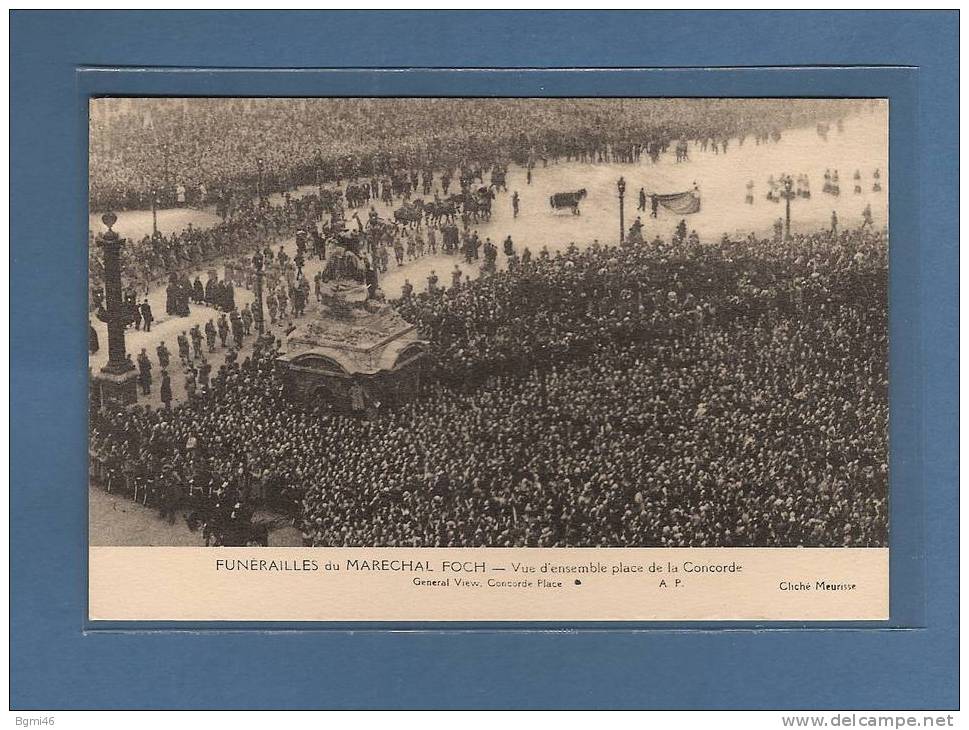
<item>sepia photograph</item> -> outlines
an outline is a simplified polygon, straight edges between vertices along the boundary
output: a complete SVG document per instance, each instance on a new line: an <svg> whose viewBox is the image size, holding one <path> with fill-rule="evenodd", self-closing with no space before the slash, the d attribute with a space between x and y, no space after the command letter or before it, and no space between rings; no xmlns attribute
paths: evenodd
<svg viewBox="0 0 969 730"><path fill-rule="evenodd" d="M109 711L130 726L130 711L181 710L185 729L231 711L234 727L269 711L382 710L657 711L661 725L724 718L725 727L951 727L958 700L959 450L959 291L959 15L953 11L527 10L18 10L10 13L10 708L19 727L77 724L76 711Z"/></svg>
<svg viewBox="0 0 969 730"><path fill-rule="evenodd" d="M884 99L672 98L102 98L91 98L89 110L89 538L91 546L415 548L887 548L889 533L888 391L889 104Z"/></svg>

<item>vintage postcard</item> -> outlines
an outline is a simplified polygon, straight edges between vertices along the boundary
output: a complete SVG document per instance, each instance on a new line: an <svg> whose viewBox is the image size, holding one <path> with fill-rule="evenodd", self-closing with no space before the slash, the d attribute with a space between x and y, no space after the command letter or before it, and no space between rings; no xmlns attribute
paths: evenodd
<svg viewBox="0 0 969 730"><path fill-rule="evenodd" d="M422 621L885 620L889 616L888 323L889 104L876 99L584 98L97 98L90 100L89 199L90 358L89 613L90 620Z"/></svg>

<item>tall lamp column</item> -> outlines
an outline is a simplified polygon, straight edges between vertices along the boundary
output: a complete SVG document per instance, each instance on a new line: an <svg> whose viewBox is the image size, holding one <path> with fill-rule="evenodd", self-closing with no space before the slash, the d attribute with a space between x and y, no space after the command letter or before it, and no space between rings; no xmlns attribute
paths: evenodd
<svg viewBox="0 0 969 730"><path fill-rule="evenodd" d="M783 184L784 188L781 194L785 199L785 240L789 240L791 233L791 201L796 195L793 189L794 183L793 178L789 175L783 176Z"/></svg>
<svg viewBox="0 0 969 730"><path fill-rule="evenodd" d="M152 210L153 236L158 237L158 232L157 213L158 199L157 190L152 188L151 192L152 200L151 199Z"/></svg>
<svg viewBox="0 0 969 730"><path fill-rule="evenodd" d="M619 238L620 244L624 243L625 236L624 217L624 196L626 188L626 184L624 177L620 177L617 183L619 198L619 214L620 236Z"/></svg>
<svg viewBox="0 0 969 730"><path fill-rule="evenodd" d="M137 374L133 363L128 359L125 343L125 330L127 315L124 310L121 275L121 248L124 241L112 228L118 218L114 213L108 212L101 217L108 230L98 238L98 245L102 246L104 263L105 305L98 313L98 317L108 325L108 361L95 378L95 384L99 391L99 399L102 409L121 407L135 403L137 399Z"/></svg>
<svg viewBox="0 0 969 730"><path fill-rule="evenodd" d="M263 270L264 262L262 253L257 251L252 259L252 263L255 270L255 294L254 311L253 313L257 331L260 336L264 333L263 287Z"/></svg>

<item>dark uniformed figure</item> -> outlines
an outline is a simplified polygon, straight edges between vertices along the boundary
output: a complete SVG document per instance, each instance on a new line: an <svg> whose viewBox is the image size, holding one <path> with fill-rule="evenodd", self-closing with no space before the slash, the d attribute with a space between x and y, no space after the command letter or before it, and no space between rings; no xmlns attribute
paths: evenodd
<svg viewBox="0 0 969 730"><path fill-rule="evenodd" d="M276 323L278 307L277 300L274 292L270 291L266 299L266 304L270 319L271 325Z"/></svg>
<svg viewBox="0 0 969 730"><path fill-rule="evenodd" d="M161 374L160 397L166 409L170 409L172 400L173 399L171 381L170 375L166 369L162 369Z"/></svg>
<svg viewBox="0 0 969 730"><path fill-rule="evenodd" d="M323 297L322 292L323 276L322 271L318 271L314 277L314 286L315 294L317 302L321 302Z"/></svg>
<svg viewBox="0 0 969 730"><path fill-rule="evenodd" d="M213 366L203 357L202 361L198 369L198 384L204 391L208 391L211 371Z"/></svg>
<svg viewBox="0 0 969 730"><path fill-rule="evenodd" d="M206 304L213 307L217 306L217 290L218 278L213 276L207 280L204 290L204 300Z"/></svg>
<svg viewBox="0 0 969 730"><path fill-rule="evenodd" d="M226 346L229 333L229 325L225 314L223 313L218 320L218 333L222 347Z"/></svg>
<svg viewBox="0 0 969 730"><path fill-rule="evenodd" d="M243 328L241 316L235 309L230 316L230 325L233 339L237 349L241 349L243 342Z"/></svg>
<svg viewBox="0 0 969 730"><path fill-rule="evenodd" d="M656 218L658 217L659 199L656 194L651 194L650 196L651 214L650 212L651 217Z"/></svg>
<svg viewBox="0 0 969 730"><path fill-rule="evenodd" d="M215 352L216 346L216 340L217 334L215 326L212 319L209 319L206 323L204 329L209 353Z"/></svg>
<svg viewBox="0 0 969 730"><path fill-rule="evenodd" d="M518 192L514 190L512 197L513 217L517 218L519 214L520 200Z"/></svg>
<svg viewBox="0 0 969 730"><path fill-rule="evenodd" d="M428 292L432 293L437 290L437 285L439 280L434 270L432 270L427 278L428 286Z"/></svg>
<svg viewBox="0 0 969 730"><path fill-rule="evenodd" d="M299 285L292 290L293 302L293 313L295 317L300 317L305 306L305 294Z"/></svg>
<svg viewBox="0 0 969 730"><path fill-rule="evenodd" d="M198 323L191 328L190 333L192 341L193 351L193 358L198 360L202 355L202 343L203 337Z"/></svg>
<svg viewBox="0 0 969 730"><path fill-rule="evenodd" d="M205 290L199 276L196 276L193 286L193 298L196 304L203 304L205 301Z"/></svg>
<svg viewBox="0 0 969 730"><path fill-rule="evenodd" d="M189 341L185 331L183 331L177 338L179 353L181 359L183 363L188 364L191 358Z"/></svg>
<svg viewBox="0 0 969 730"><path fill-rule="evenodd" d="M147 298L146 298L140 306L140 310L141 318L144 323L144 328L146 332L150 332L152 323L154 319L150 305Z"/></svg>
<svg viewBox="0 0 969 730"><path fill-rule="evenodd" d="M284 288L281 288L277 295L277 301L279 317L284 319L287 315L288 303L288 297Z"/></svg>
<svg viewBox="0 0 969 730"><path fill-rule="evenodd" d="M368 299L375 299L378 291L378 277L376 269L368 265L365 271L365 284L367 288L367 293ZM306 296L298 287L295 294L294 306L297 316L302 316Z"/></svg>
<svg viewBox="0 0 969 730"><path fill-rule="evenodd" d="M142 388L142 395L150 395L151 375L152 366L145 349L143 347L137 359L139 374L139 383Z"/></svg>
<svg viewBox="0 0 969 730"><path fill-rule="evenodd" d="M498 253L498 249L489 239L485 245L484 250L484 260L483 269L487 272L496 272L496 262Z"/></svg>
<svg viewBox="0 0 969 730"><path fill-rule="evenodd" d="M175 274L172 274L172 278L166 288L166 314L171 315L178 315L178 306L179 286Z"/></svg>
<svg viewBox="0 0 969 730"><path fill-rule="evenodd" d="M459 264L455 264L452 273L452 288L456 289L460 287L463 273L458 265Z"/></svg>
<svg viewBox="0 0 969 730"><path fill-rule="evenodd" d="M412 296L413 292L413 286L406 277L401 290L401 295L403 299L408 299Z"/></svg>
<svg viewBox="0 0 969 730"><path fill-rule="evenodd" d="M685 241L687 234L687 228L685 219L681 219L681 221L677 225L674 234L674 240L681 243Z"/></svg>
<svg viewBox="0 0 969 730"><path fill-rule="evenodd" d="M628 238L627 242L631 244L634 243L643 243L643 238L642 234L643 224L638 216L631 226L630 226Z"/></svg>
<svg viewBox="0 0 969 730"><path fill-rule="evenodd" d="M193 400L196 394L197 384L194 370L189 370L186 376L185 383L185 389L187 397L190 401Z"/></svg>
<svg viewBox="0 0 969 730"><path fill-rule="evenodd" d="M225 282L222 291L222 308L226 311L231 311L235 310L234 293L234 288L231 282Z"/></svg>
<svg viewBox="0 0 969 730"><path fill-rule="evenodd" d="M637 210L645 212L646 210L646 203L647 197L644 188L641 188L639 192L638 199L639 197Z"/></svg>
<svg viewBox="0 0 969 730"><path fill-rule="evenodd" d="M506 238L503 243L504 253L507 257L512 257L515 255L514 246L511 236L509 234Z"/></svg>
<svg viewBox="0 0 969 730"><path fill-rule="evenodd" d="M132 294L129 298L127 303L128 305L128 309L136 330L140 330L141 320L142 320L141 311Z"/></svg>
<svg viewBox="0 0 969 730"><path fill-rule="evenodd" d="M250 335L253 322L253 316L249 305L248 304L241 309L241 319L243 327L243 331L246 336Z"/></svg>
<svg viewBox="0 0 969 730"><path fill-rule="evenodd" d="M176 314L182 317L189 316L190 312L189 301L192 290L192 285L187 275L183 275L177 286L176 299Z"/></svg>
<svg viewBox="0 0 969 730"><path fill-rule="evenodd" d="M170 363L170 354L164 341L157 346L156 351L160 368L164 370L168 368Z"/></svg>

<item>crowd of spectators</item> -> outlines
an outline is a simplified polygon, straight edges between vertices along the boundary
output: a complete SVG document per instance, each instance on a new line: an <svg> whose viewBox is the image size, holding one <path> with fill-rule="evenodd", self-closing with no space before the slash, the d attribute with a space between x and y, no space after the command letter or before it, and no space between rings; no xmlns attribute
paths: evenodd
<svg viewBox="0 0 969 730"><path fill-rule="evenodd" d="M159 232L126 242L122 262L122 279L136 291L146 291L169 280L173 274L180 278L191 275L207 265L215 266L216 262L243 261L257 250L293 235L312 214L307 211L308 201L294 199L273 205L266 200L261 206L247 201L221 222L212 227L196 228L190 223L182 230L166 234ZM104 276L102 253L92 232L89 244L89 279L92 307L96 307L103 300Z"/></svg>
<svg viewBox="0 0 969 730"><path fill-rule="evenodd" d="M224 365L209 388L170 410L139 408L93 420L92 464L101 483L145 484L142 494L168 506L199 496L238 512L254 502L268 502L292 513L308 545L351 546L885 546L888 528L887 235L863 229L769 241L753 238L701 243L694 237L621 247L599 246L516 257L507 269L452 287L409 296L396 305L432 344L422 398L364 421L285 399L268 340L243 362Z"/></svg>
<svg viewBox="0 0 969 730"><path fill-rule="evenodd" d="M655 157L672 143L687 140L715 147L728 139L778 140L781 130L842 118L865 103L853 100L689 99L205 99L137 99L105 98L92 101L90 120L90 209L150 209L153 198L160 207L216 205L230 197L247 197L349 178L388 174L396 168L443 170L474 162L487 165L502 159L525 164L538 158L633 162L645 154Z"/></svg>

